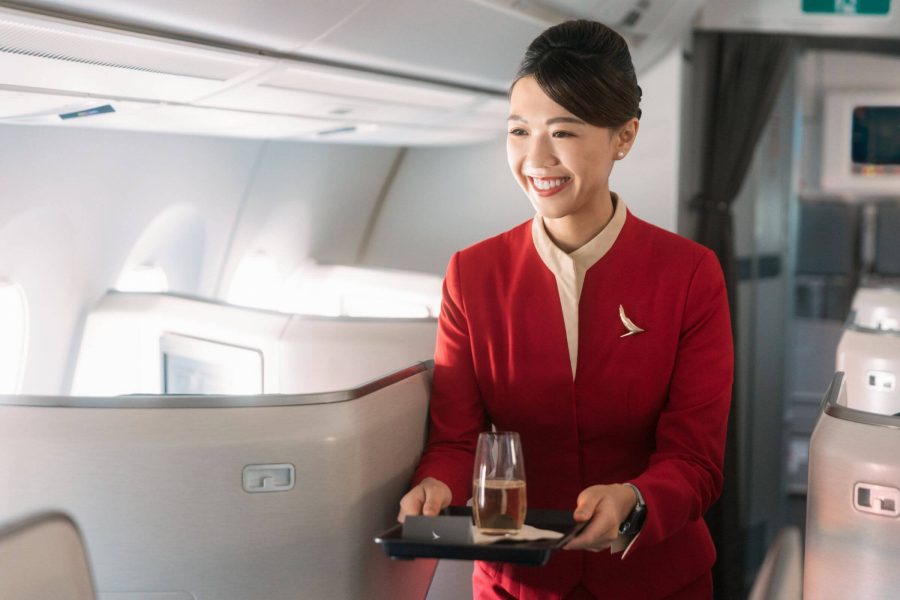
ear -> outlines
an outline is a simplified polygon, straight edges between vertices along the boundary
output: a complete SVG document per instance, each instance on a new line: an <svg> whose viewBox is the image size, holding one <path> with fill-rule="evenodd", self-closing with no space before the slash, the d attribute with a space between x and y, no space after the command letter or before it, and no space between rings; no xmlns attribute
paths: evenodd
<svg viewBox="0 0 900 600"><path fill-rule="evenodd" d="M637 118L632 118L619 128L616 132L614 137L616 153L621 152L627 155L631 148L636 138L639 129L640 123Z"/></svg>

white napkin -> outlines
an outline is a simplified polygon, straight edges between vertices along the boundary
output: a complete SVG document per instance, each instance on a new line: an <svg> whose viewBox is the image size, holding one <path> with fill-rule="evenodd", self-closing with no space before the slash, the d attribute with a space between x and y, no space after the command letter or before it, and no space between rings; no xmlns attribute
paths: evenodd
<svg viewBox="0 0 900 600"><path fill-rule="evenodd" d="M506 535L488 535L481 533L479 529L473 525L472 527L473 539L475 544L489 544L501 541L532 541L550 539L550 540L563 538L564 534L556 531L540 529L529 525L524 525L521 530L514 534Z"/></svg>

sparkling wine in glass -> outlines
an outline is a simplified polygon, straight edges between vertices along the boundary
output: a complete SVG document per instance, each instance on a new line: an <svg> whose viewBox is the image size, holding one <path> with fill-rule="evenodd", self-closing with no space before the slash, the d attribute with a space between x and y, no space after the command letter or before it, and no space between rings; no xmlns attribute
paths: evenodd
<svg viewBox="0 0 900 600"><path fill-rule="evenodd" d="M526 511L526 485L520 438L517 432L484 432L479 435L476 452L473 482L473 508L475 523L481 532L490 535L502 535L513 534L520 530L524 523Z"/></svg>

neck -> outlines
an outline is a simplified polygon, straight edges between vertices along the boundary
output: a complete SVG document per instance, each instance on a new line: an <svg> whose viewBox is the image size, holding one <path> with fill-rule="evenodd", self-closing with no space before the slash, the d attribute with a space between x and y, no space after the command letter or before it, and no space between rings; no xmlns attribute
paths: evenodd
<svg viewBox="0 0 900 600"><path fill-rule="evenodd" d="M614 209L611 194L607 191L603 200L592 205L591 210L558 218L543 218L544 226L549 236L556 246L565 252L570 253L580 248L596 236L606 227L613 217Z"/></svg>

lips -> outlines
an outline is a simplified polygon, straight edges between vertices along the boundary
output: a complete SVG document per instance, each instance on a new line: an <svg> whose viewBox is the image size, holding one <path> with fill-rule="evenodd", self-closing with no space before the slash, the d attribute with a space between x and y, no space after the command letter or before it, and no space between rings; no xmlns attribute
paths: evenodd
<svg viewBox="0 0 900 600"><path fill-rule="evenodd" d="M535 191L539 196L544 197L552 196L567 188L573 179L566 177L540 177L540 178L528 176L531 189Z"/></svg>

